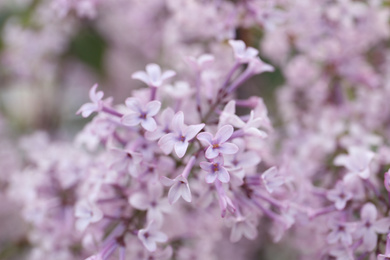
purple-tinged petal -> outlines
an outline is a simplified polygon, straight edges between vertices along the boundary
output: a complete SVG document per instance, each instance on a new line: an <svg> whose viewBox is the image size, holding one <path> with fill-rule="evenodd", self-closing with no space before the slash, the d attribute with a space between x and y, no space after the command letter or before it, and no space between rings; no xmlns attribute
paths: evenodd
<svg viewBox="0 0 390 260"><path fill-rule="evenodd" d="M216 157L213 161L214 163L218 163L220 165L224 165L224 160L223 156L220 156Z"/></svg>
<svg viewBox="0 0 390 260"><path fill-rule="evenodd" d="M172 70L168 70L164 72L163 73L161 77L162 80L165 80L175 76L176 74L176 72Z"/></svg>
<svg viewBox="0 0 390 260"><path fill-rule="evenodd" d="M162 242L160 243L166 242L168 238L166 234L163 233L158 231L158 233L157 231L154 235L154 240L157 242Z"/></svg>
<svg viewBox="0 0 390 260"><path fill-rule="evenodd" d="M87 103L83 105L82 105L78 111L77 110L76 114L80 114L81 113L84 118L86 118L90 116L93 112L97 112L98 110L98 105L94 103Z"/></svg>
<svg viewBox="0 0 390 260"><path fill-rule="evenodd" d="M105 94L101 91L96 92L96 90L98 86L98 84L96 84L90 89L89 94L89 96L92 102L96 103L102 99L104 95Z"/></svg>
<svg viewBox="0 0 390 260"><path fill-rule="evenodd" d="M188 146L188 142L186 141L182 142L180 141L181 142L176 142L174 146L175 151L178 157L181 158L184 156L187 150Z"/></svg>
<svg viewBox="0 0 390 260"><path fill-rule="evenodd" d="M259 51L256 49L252 47L247 47L245 55L248 57L256 57L258 55Z"/></svg>
<svg viewBox="0 0 390 260"><path fill-rule="evenodd" d="M178 111L173 118L171 128L174 131L178 133L181 133L184 123L184 115L182 111Z"/></svg>
<svg viewBox="0 0 390 260"><path fill-rule="evenodd" d="M237 153L239 149L238 146L232 143L224 143L220 145L219 149L221 153L226 154L233 154Z"/></svg>
<svg viewBox="0 0 390 260"><path fill-rule="evenodd" d="M215 181L217 178L218 177L216 173L212 172L208 172L210 173L206 176L206 181L207 183L211 183L215 182Z"/></svg>
<svg viewBox="0 0 390 260"><path fill-rule="evenodd" d="M176 138L174 134L173 133L169 133L160 138L158 144L161 150L167 155L171 153L174 147L176 140Z"/></svg>
<svg viewBox="0 0 390 260"><path fill-rule="evenodd" d="M364 245L366 250L369 251L371 251L375 249L377 241L377 234L375 232L371 231L366 231L363 237L363 245Z"/></svg>
<svg viewBox="0 0 390 260"><path fill-rule="evenodd" d="M217 157L219 154L219 149L213 149L213 147L211 146L209 146L206 151L205 153L205 157L208 159L212 159Z"/></svg>
<svg viewBox="0 0 390 260"><path fill-rule="evenodd" d="M121 122L123 125L130 126L134 126L138 125L141 121L141 120L138 113L131 113L126 115L125 115L121 118Z"/></svg>
<svg viewBox="0 0 390 260"><path fill-rule="evenodd" d="M138 71L132 74L132 76L133 79L136 79L141 81L148 85L152 84L151 83L149 77L146 73L145 71Z"/></svg>
<svg viewBox="0 0 390 260"><path fill-rule="evenodd" d="M131 196L129 199L129 203L135 208L141 210L147 210L149 206L150 202L147 195L143 193L136 193L132 195Z"/></svg>
<svg viewBox="0 0 390 260"><path fill-rule="evenodd" d="M370 223L374 223L377 218L377 210L375 206L371 203L367 203L362 207L361 212L361 219L365 221L369 221Z"/></svg>
<svg viewBox="0 0 390 260"><path fill-rule="evenodd" d="M210 172L211 171L211 167L212 163L206 162L200 162L200 165L201 169L202 169L207 172Z"/></svg>
<svg viewBox="0 0 390 260"><path fill-rule="evenodd" d="M170 204L172 204L176 202L180 197L181 196L180 183L177 183L177 182L169 189L168 196L168 200Z"/></svg>
<svg viewBox="0 0 390 260"><path fill-rule="evenodd" d="M197 135L197 139L209 145L213 145L212 144L213 137L211 133L206 132L202 132Z"/></svg>
<svg viewBox="0 0 390 260"><path fill-rule="evenodd" d="M172 186L175 182L175 181L171 179L164 176L161 176L160 178L160 182L165 186Z"/></svg>
<svg viewBox="0 0 390 260"><path fill-rule="evenodd" d="M224 126L220 128L217 132L215 136L215 140L219 143L223 143L225 142L230 138L234 131L234 128L230 125L224 125Z"/></svg>
<svg viewBox="0 0 390 260"><path fill-rule="evenodd" d="M144 129L150 132L155 131L157 127L156 123L154 119L150 117L146 117L145 119L141 120L141 124Z"/></svg>
<svg viewBox="0 0 390 260"><path fill-rule="evenodd" d="M184 134L186 138L188 141L192 139L202 130L205 125L205 124L201 123L203 124L191 125L189 126L185 129Z"/></svg>
<svg viewBox="0 0 390 260"><path fill-rule="evenodd" d="M220 167L218 173L218 179L223 183L228 183L230 180L230 176L229 174L224 167Z"/></svg>
<svg viewBox="0 0 390 260"><path fill-rule="evenodd" d="M125 103L128 108L134 112L138 112L137 113L141 112L141 106L140 101L136 98L130 97L125 100Z"/></svg>
<svg viewBox="0 0 390 260"><path fill-rule="evenodd" d="M389 231L390 223L390 219L388 216L387 218L383 218L377 221L373 224L373 228L375 231L375 232L383 234L388 232Z"/></svg>
<svg viewBox="0 0 390 260"><path fill-rule="evenodd" d="M155 116L159 111L161 107L161 102L156 100L150 102L148 102L146 106L146 109L148 116Z"/></svg>
<svg viewBox="0 0 390 260"><path fill-rule="evenodd" d="M146 71L148 75L151 82L151 84L155 85L155 87L159 87L157 86L161 85L161 69L159 65L152 63L154 64L148 64L146 67Z"/></svg>
<svg viewBox="0 0 390 260"><path fill-rule="evenodd" d="M191 202L192 198L190 189L188 183L186 184L181 184L181 194L184 200L188 202Z"/></svg>

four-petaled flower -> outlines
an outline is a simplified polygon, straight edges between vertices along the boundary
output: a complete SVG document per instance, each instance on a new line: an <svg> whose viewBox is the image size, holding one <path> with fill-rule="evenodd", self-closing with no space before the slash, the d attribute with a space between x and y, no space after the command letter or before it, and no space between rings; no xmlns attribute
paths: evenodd
<svg viewBox="0 0 390 260"><path fill-rule="evenodd" d="M201 168L209 174L206 177L206 182L208 183L212 183L217 179L223 183L228 183L230 179L230 176L227 170L225 169L224 164L224 160L222 156L218 156L211 162L201 162L200 165Z"/></svg>
<svg viewBox="0 0 390 260"><path fill-rule="evenodd" d="M144 71L138 71L132 74L132 79L137 79L142 81L149 86L152 87L156 88L161 86L164 80L168 79L176 75L176 74L173 70L169 70L165 71L162 73L159 65L152 63L153 64L148 64L146 67L146 72Z"/></svg>
<svg viewBox="0 0 390 260"><path fill-rule="evenodd" d="M98 112L102 110L103 106L103 102L102 99L104 95L105 94L101 91L96 92L96 90L98 86L98 84L96 84L90 89L89 94L89 96L92 102L93 103L87 103L81 106L81 107L76 113L76 114L80 114L81 113L84 118L88 117L89 116L94 112Z"/></svg>
<svg viewBox="0 0 390 260"><path fill-rule="evenodd" d="M278 187L284 184L285 181L283 176L279 174L279 173L276 167L275 166L270 168L261 175L262 180L268 192L271 193Z"/></svg>
<svg viewBox="0 0 390 260"><path fill-rule="evenodd" d="M209 145L205 153L205 157L209 159L211 159L215 158L220 154L235 154L239 150L238 146L232 143L226 143L226 142L232 135L234 130L232 126L230 125L225 125L218 130L214 138L213 137L211 133L205 132L198 134L197 139L206 143Z"/></svg>
<svg viewBox="0 0 390 260"><path fill-rule="evenodd" d="M101 210L93 203L89 201L83 200L77 203L75 207L75 215L77 219L76 224L76 229L80 231L84 231L90 223L95 223L99 221L103 218L103 214Z"/></svg>
<svg viewBox="0 0 390 260"><path fill-rule="evenodd" d="M336 209L341 210L343 210L345 208L347 201L351 199L353 197L352 193L348 190L347 189L344 184L343 181L339 181L333 190L328 191L326 195L329 200L334 202L335 204Z"/></svg>
<svg viewBox="0 0 390 260"><path fill-rule="evenodd" d="M259 52L258 51L258 50L252 47L246 47L245 43L241 40L229 40L229 43L233 49L235 58L236 58L238 62L243 63L247 63L256 58Z"/></svg>
<svg viewBox="0 0 390 260"><path fill-rule="evenodd" d="M135 126L139 124L147 131L152 131L156 130L157 125L153 117L158 113L161 107L161 102L154 100L149 102L143 106L137 98L127 98L125 102L127 107L132 111L124 115L121 119L122 124L128 126Z"/></svg>
<svg viewBox="0 0 390 260"><path fill-rule="evenodd" d="M184 122L184 115L182 111L179 111L174 117L172 121L172 125L171 126L172 132L165 135L159 140L158 144L162 151L166 154L170 154L172 151L174 149L178 157L181 158L184 156L187 150L190 140L194 138L205 125L204 123L200 124L187 126Z"/></svg>
<svg viewBox="0 0 390 260"><path fill-rule="evenodd" d="M367 203L362 207L360 215L361 219L358 225L356 232L357 237L363 239L363 245L367 251L371 251L375 249L377 241L377 233L383 234L388 232L390 225L390 218L384 218L377 220L377 210L375 206L371 203Z"/></svg>
<svg viewBox="0 0 390 260"><path fill-rule="evenodd" d="M138 237L148 251L152 252L156 251L157 247L156 243L159 242L161 243L166 242L168 238L167 235L162 232L158 230L158 226L154 221L150 221L147 227L138 231Z"/></svg>
<svg viewBox="0 0 390 260"><path fill-rule="evenodd" d="M168 194L168 200L170 204L173 204L178 201L178 200L181 196L185 201L190 202L191 202L192 198L191 193L188 182L188 180L181 174L174 179L170 179L164 176L163 175L160 179L161 183L165 186L170 186L170 188Z"/></svg>
<svg viewBox="0 0 390 260"><path fill-rule="evenodd" d="M371 151L360 147L350 147L348 150L348 155L343 154L336 157L334 163L335 165L339 166L343 166L347 168L350 172L345 176L346 180L355 175L359 176L363 179L368 179L370 175L370 170L369 166L375 154Z"/></svg>

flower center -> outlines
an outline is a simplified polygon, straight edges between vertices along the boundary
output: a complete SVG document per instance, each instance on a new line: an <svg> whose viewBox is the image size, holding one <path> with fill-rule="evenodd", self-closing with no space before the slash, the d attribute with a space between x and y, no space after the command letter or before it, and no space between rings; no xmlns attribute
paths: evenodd
<svg viewBox="0 0 390 260"><path fill-rule="evenodd" d="M212 163L212 170L213 172L217 172L219 170L219 166L218 163L214 163L213 165Z"/></svg>

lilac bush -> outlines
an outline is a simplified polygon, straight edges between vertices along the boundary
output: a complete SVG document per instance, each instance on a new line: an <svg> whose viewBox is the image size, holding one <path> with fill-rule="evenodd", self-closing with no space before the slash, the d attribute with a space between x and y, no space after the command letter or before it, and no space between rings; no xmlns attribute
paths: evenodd
<svg viewBox="0 0 390 260"><path fill-rule="evenodd" d="M390 6L387 1L377 0L358 1L346 0L295 1L277 0L202 1L198 0L82 0L24 1L0 4L4 10L25 9L27 14L10 14L3 27L3 48L0 53L5 91L1 96L4 118L0 119L0 151L0 194L6 203L15 205L14 226L22 226L17 239L1 234L0 241L12 241L0 253L0 259L83 259L88 260L163 259L335 259L339 260L390 259L390 148L388 143L390 110L389 67ZM78 38L84 27L104 43L103 59L93 63L77 51ZM50 133L41 131L12 139L9 129L43 127L48 124ZM67 127L79 119L89 119L72 139ZM269 77L283 78L276 89ZM76 90L80 86L90 87L88 100L88 89ZM18 106L25 96L25 108ZM0 216L12 211L5 207ZM18 253L9 254L10 248Z"/></svg>

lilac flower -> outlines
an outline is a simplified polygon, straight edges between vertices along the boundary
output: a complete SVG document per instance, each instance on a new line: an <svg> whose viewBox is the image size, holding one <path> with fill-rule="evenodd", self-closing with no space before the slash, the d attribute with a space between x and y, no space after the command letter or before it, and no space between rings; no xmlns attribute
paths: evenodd
<svg viewBox="0 0 390 260"><path fill-rule="evenodd" d="M221 127L227 124L229 124L235 127L240 128L244 127L245 125L241 118L236 115L236 110L235 108L236 104L235 100L232 100L228 102L221 113L219 119L219 125L217 126Z"/></svg>
<svg viewBox="0 0 390 260"><path fill-rule="evenodd" d="M77 219L78 217L76 224L76 228L80 231L84 231L90 223L95 223L99 221L103 218L103 214L102 212L95 204L85 200L82 200L77 203L75 207L75 215Z"/></svg>
<svg viewBox="0 0 390 260"><path fill-rule="evenodd" d="M213 137L211 133L205 132L198 134L197 139L206 143L209 145L205 153L205 157L208 159L212 159L216 157L220 154L235 154L239 150L237 145L236 145L232 143L226 143L226 142L232 135L234 130L232 126L230 125L225 125L218 130L214 138Z"/></svg>
<svg viewBox="0 0 390 260"><path fill-rule="evenodd" d="M208 183L212 183L217 179L223 183L225 183L229 182L230 178L230 176L227 170L225 169L224 164L224 160L222 156L218 156L211 162L201 162L200 165L201 168L209 174L206 177L206 182Z"/></svg>
<svg viewBox="0 0 390 260"><path fill-rule="evenodd" d="M115 148L111 150L111 151L115 157L115 160L110 167L110 168L120 172L121 171L126 170L127 173L134 173L136 170L137 166L141 163L142 159L142 155L129 149L123 150L117 149Z"/></svg>
<svg viewBox="0 0 390 260"><path fill-rule="evenodd" d="M175 71L170 70L164 71L162 74L160 66L156 64L148 64L146 67L146 72L144 71L138 71L132 74L132 79L137 79L142 81L149 86L155 88L160 87L165 80L170 78L176 75Z"/></svg>
<svg viewBox="0 0 390 260"><path fill-rule="evenodd" d="M104 95L104 93L102 91L96 92L96 90L98 86L98 84L96 84L90 89L89 94L89 96L92 102L93 103L87 103L81 106L81 107L77 112L76 114L80 114L81 113L84 118L88 117L89 116L94 112L99 112L101 111L103 107L103 103L102 99Z"/></svg>
<svg viewBox="0 0 390 260"><path fill-rule="evenodd" d="M158 123L156 130L152 132L146 132L145 134L145 138L149 140L154 141L159 139L166 134L171 132L171 130L170 126L175 113L174 112L172 108L169 107L162 111L158 118L159 125Z"/></svg>
<svg viewBox="0 0 390 260"><path fill-rule="evenodd" d="M183 173L178 176L174 179L173 180L168 178L164 176L161 177L160 180L165 186L171 186L168 193L168 200L170 204L174 204L181 196L184 200L188 202L191 202L192 197L187 178L196 160L196 159L193 155L183 171Z"/></svg>
<svg viewBox="0 0 390 260"><path fill-rule="evenodd" d="M196 58L191 56L187 57L187 60L190 65L196 70L200 71L208 67L215 59L213 55L209 54L203 54Z"/></svg>
<svg viewBox="0 0 390 260"><path fill-rule="evenodd" d="M361 215L361 220L358 224L358 229L357 227L356 233L357 237L363 239L363 245L367 251L371 251L375 249L377 240L377 233L383 234L388 232L390 225L390 218L383 218L377 221L377 209L372 203L368 202L362 207L360 215Z"/></svg>
<svg viewBox="0 0 390 260"><path fill-rule="evenodd" d="M147 217L148 221L154 221L158 225L162 223L163 219L163 213L168 213L170 210L168 202L166 198L161 198L163 194L163 190L160 184L156 183L150 183L148 187L147 191L140 191L135 193L131 195L129 199L129 203L135 208L141 210L147 210Z"/></svg>
<svg viewBox="0 0 390 260"><path fill-rule="evenodd" d="M359 147L350 147L348 150L349 155L343 155L345 154L340 155L335 158L334 164L338 166L343 166L347 168L349 172L345 178L349 178L353 175L357 175L364 179L368 179L370 175L370 171L369 166L375 154L369 150Z"/></svg>
<svg viewBox="0 0 390 260"><path fill-rule="evenodd" d="M348 190L347 189L343 182L344 181L338 181L334 189L327 192L327 198L335 203L335 207L339 210L343 210L344 209L347 202L349 200L353 197L352 193Z"/></svg>
<svg viewBox="0 0 390 260"><path fill-rule="evenodd" d="M160 178L160 179L164 186L171 186L168 193L168 200L170 204L174 204L181 196L186 202L191 202L191 192L188 184L188 180L181 175L180 175L173 179L173 180L166 177L164 177Z"/></svg>
<svg viewBox="0 0 390 260"><path fill-rule="evenodd" d="M236 60L240 63L247 63L256 58L258 54L258 50L252 47L246 47L245 43L241 40L229 40L229 43L233 49Z"/></svg>
<svg viewBox="0 0 390 260"><path fill-rule="evenodd" d="M333 244L339 242L346 246L353 244L352 243L352 234L355 229L355 227L351 224L339 221L333 221L333 220L329 222L330 228L332 229L331 233L329 233L327 237L327 241L329 244Z"/></svg>
<svg viewBox="0 0 390 260"><path fill-rule="evenodd" d="M158 230L158 226L152 221L147 225L147 227L138 231L138 237L148 251L152 252L156 251L157 247L156 243L162 243L167 241L168 239L167 235Z"/></svg>
<svg viewBox="0 0 390 260"><path fill-rule="evenodd" d="M257 229L255 225L251 220L246 217L239 215L239 216L235 218L233 224L230 236L230 241L234 243L239 241L242 237L243 236L251 240L255 239L257 236Z"/></svg>
<svg viewBox="0 0 390 260"><path fill-rule="evenodd" d="M129 126L135 126L139 124L147 131L154 131L157 126L155 121L153 117L159 112L161 106L160 102L155 100L148 102L145 106L141 105L139 99L135 98L128 98L125 102L127 107L132 111L124 115L121 120L122 124Z"/></svg>
<svg viewBox="0 0 390 260"><path fill-rule="evenodd" d="M184 115L182 111L179 111L174 117L172 121L172 125L171 126L172 132L165 135L159 140L158 144L162 151L166 154L170 154L172 151L174 149L178 157L181 158L185 155L189 144L189 141L195 137L198 133L206 124L200 124L187 126L184 122Z"/></svg>
<svg viewBox="0 0 390 260"><path fill-rule="evenodd" d="M266 188L269 193L272 193L275 189L284 184L285 181L283 176L279 174L279 173L276 167L271 167L261 175L261 177Z"/></svg>

